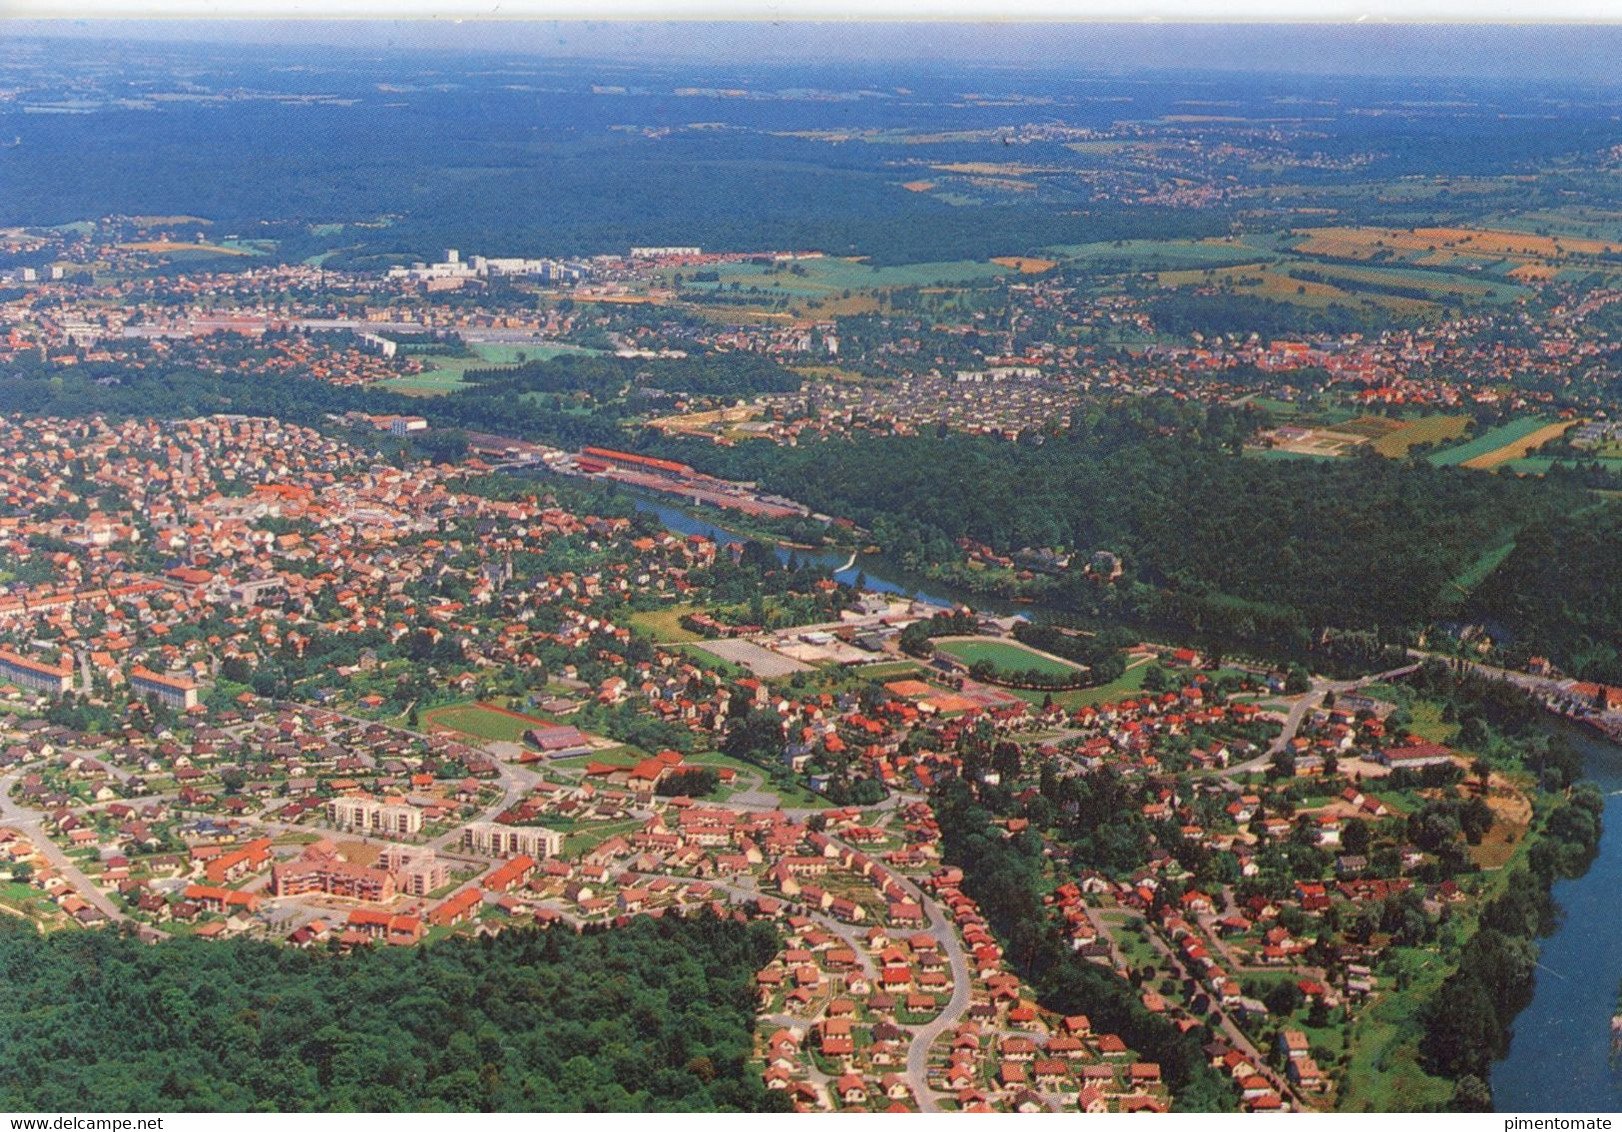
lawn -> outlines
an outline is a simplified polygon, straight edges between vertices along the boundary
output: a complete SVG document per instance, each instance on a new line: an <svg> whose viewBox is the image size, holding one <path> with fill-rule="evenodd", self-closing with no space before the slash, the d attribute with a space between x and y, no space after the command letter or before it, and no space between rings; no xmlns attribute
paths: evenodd
<svg viewBox="0 0 1622 1132"><path fill-rule="evenodd" d="M689 642L701 640L703 636L680 626L682 618L696 611L699 607L689 604L682 604L663 609L633 612L628 619L632 628L643 630L657 642Z"/></svg>
<svg viewBox="0 0 1622 1132"><path fill-rule="evenodd" d="M1082 671L1080 667L1064 660L1041 653L1015 642L985 639L948 638L934 642L938 649L972 666L981 661L989 661L1000 675L1015 675L1034 669L1044 675L1063 677L1074 675Z"/></svg>
<svg viewBox="0 0 1622 1132"><path fill-rule="evenodd" d="M1409 710L1410 722L1407 729L1427 741L1448 745L1459 728L1456 723L1444 721L1441 717L1441 706L1434 701L1422 700L1414 703Z"/></svg>
<svg viewBox="0 0 1622 1132"><path fill-rule="evenodd" d="M464 377L468 370L491 368L491 362L478 356L454 357L443 355L423 355L420 359L428 368L422 373L398 377L380 383L381 388L413 396L435 396L449 393L467 386Z"/></svg>
<svg viewBox="0 0 1622 1132"><path fill-rule="evenodd" d="M598 823L581 827L578 831L568 833L564 839L562 858L568 859L590 850L615 835L631 833L641 827L642 823L641 819L632 819L627 821Z"/></svg>
<svg viewBox="0 0 1622 1132"><path fill-rule="evenodd" d="M41 890L19 881L9 881L0 885L0 904L20 915L46 927L57 927L72 923L64 914L60 913L48 896Z"/></svg>
<svg viewBox="0 0 1622 1132"><path fill-rule="evenodd" d="M425 728L443 727L488 740L516 742L522 739L524 732L532 728L549 726L545 721L482 703L471 703L433 709L422 718Z"/></svg>
<svg viewBox="0 0 1622 1132"><path fill-rule="evenodd" d="M1419 1009L1435 992L1450 970L1435 952L1398 949L1412 982L1404 992L1384 991L1380 1000L1360 1017L1353 1030L1350 1065L1338 1106L1343 1111L1384 1112L1410 1112L1439 1109L1452 1095L1452 1083L1426 1074L1418 1064L1417 1041L1420 1030ZM1382 970L1381 985L1394 986L1395 977Z"/></svg>
<svg viewBox="0 0 1622 1132"><path fill-rule="evenodd" d="M1129 698L1142 691L1144 679L1153 661L1145 661L1129 666L1121 677L1108 683L1088 688L1053 693L1053 702L1068 710L1075 710L1082 707ZM1041 703L1041 693L1036 693L1033 702Z"/></svg>
<svg viewBox="0 0 1622 1132"><path fill-rule="evenodd" d="M1148 940L1145 933L1147 928L1135 930L1128 926L1131 919L1139 918L1135 913L1125 919L1111 916L1101 916L1100 919L1127 962L1132 966L1138 968L1164 965L1165 958Z"/></svg>

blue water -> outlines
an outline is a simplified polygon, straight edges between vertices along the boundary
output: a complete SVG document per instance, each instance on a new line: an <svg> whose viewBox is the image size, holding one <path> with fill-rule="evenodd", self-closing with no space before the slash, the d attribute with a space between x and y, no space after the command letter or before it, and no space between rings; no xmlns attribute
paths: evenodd
<svg viewBox="0 0 1622 1132"><path fill-rule="evenodd" d="M1609 1020L1617 1008L1618 981L1622 978L1622 936L1618 900L1622 863L1622 748L1575 729L1571 735L1585 756L1585 774L1607 794L1602 838L1596 859L1583 878L1555 883L1551 894L1564 915L1559 929L1542 942L1533 1002L1515 1020L1509 1057L1495 1066L1491 1082L1496 1108L1502 1112L1622 1112L1622 1061L1611 1055Z"/></svg>
<svg viewBox="0 0 1622 1132"><path fill-rule="evenodd" d="M875 568L888 571L888 567L869 556L858 556L856 563L847 569L835 569L834 578L842 583L854 585L859 575L865 575L865 586L868 590L899 595L927 603L950 607L960 600L980 609L993 609L1000 604L982 597L964 596L956 599L922 589L903 580L897 581L875 572ZM656 514L667 528L678 533L707 535L721 542L746 541L751 537L722 527L710 519L638 494L633 494L636 509ZM800 561L841 568L852 557L848 551L785 548L778 546L776 551L780 560L786 562L795 555Z"/></svg>

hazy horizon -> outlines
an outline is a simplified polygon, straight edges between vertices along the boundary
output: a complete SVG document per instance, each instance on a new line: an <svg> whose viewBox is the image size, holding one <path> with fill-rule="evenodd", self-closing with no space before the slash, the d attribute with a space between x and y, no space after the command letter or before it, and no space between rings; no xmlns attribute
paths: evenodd
<svg viewBox="0 0 1622 1132"><path fill-rule="evenodd" d="M255 47L414 52L437 51L531 55L554 58L874 64L884 62L978 64L990 67L1114 72L1179 68L1254 73L1616 83L1614 61L1622 52L1622 26L1603 24L1473 25L1444 24L1174 23L1028 23L800 21L775 23L736 21L560 21L445 19L196 20L44 19L0 18L0 35L13 38L106 42L251 45Z"/></svg>

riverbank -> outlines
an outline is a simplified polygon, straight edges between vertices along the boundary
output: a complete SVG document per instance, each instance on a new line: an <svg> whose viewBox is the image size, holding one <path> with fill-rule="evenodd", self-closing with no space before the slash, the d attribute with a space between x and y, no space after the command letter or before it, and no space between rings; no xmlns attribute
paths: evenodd
<svg viewBox="0 0 1622 1132"><path fill-rule="evenodd" d="M1585 777L1605 794L1604 827L1597 855L1583 877L1555 882L1550 893L1561 913L1560 927L1541 942L1533 1001L1516 1019L1509 1055L1494 1067L1491 1082L1498 1111L1622 1111L1622 1068L1611 1047L1610 1019L1617 1006L1611 991L1622 977L1622 932L1617 931L1616 892L1622 881L1622 747L1574 725L1562 724L1584 757Z"/></svg>

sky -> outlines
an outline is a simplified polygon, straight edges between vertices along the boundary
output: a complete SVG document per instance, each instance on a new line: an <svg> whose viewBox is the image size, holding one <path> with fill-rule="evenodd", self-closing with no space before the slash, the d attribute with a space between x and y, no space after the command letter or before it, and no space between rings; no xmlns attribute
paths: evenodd
<svg viewBox="0 0 1622 1132"><path fill-rule="evenodd" d="M745 14L781 11L798 19L719 22L613 19L519 22L507 17L535 11L503 0L486 0L480 19L465 0L344 0L321 11L389 11L414 18L331 20L84 19L67 14L109 4L145 13L136 0L82 0L79 9L61 0L0 0L0 34L328 45L377 49L447 48L586 58L804 60L934 60L988 63L1039 63L1105 71L1168 67L1353 75L1473 76L1616 83L1622 50L1622 25L1395 23L1374 19L1357 23L1231 24L1189 22L1206 0L1098 0L1069 10L1100 14L1118 4L1117 22L988 21L985 1L923 8L911 0L874 0L863 21L848 9L841 18L810 22L814 3L831 5L851 0L799 0L772 9L756 0ZM665 0L613 0L610 13L634 14L631 6L694 17L740 0L680 0L682 9ZM936 18L932 23L878 22L874 17L909 3ZM185 4L207 11L214 0L162 0L177 14ZM1254 13L1268 3L1289 12L1284 0L1243 0ZM1013 15L1049 0L1009 0ZM1148 19L1159 11L1193 13L1171 21ZM303 14L293 0L279 0L282 12ZM251 11L260 0L247 0L230 11ZM54 18L29 18L48 5ZM1318 5L1313 13L1333 15L1333 6ZM1440 11L1452 0L1428 0ZM961 20L939 23L941 13Z"/></svg>

